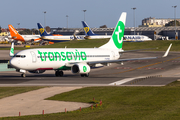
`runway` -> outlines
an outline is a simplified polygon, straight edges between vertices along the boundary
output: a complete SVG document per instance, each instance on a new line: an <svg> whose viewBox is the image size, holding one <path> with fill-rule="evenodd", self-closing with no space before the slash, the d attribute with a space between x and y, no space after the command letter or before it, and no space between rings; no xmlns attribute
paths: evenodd
<svg viewBox="0 0 180 120"><path fill-rule="evenodd" d="M53 70L49 71L44 72L46 73L40 74L35 74L27 73L25 78L20 77L20 73L13 71L4 72L0 72L0 86L163 86L172 82L175 81L180 78L180 52L170 52L168 57L164 58L157 59L151 60L146 60L132 61L124 62L124 65L118 64L113 64L110 66L108 66L96 69L92 69L89 77L80 77L80 75L76 74L72 74L71 71L65 71L63 77L55 77L54 72ZM134 53L129 53L123 54L122 58L134 58L152 56L162 56L164 52L138 52Z"/></svg>

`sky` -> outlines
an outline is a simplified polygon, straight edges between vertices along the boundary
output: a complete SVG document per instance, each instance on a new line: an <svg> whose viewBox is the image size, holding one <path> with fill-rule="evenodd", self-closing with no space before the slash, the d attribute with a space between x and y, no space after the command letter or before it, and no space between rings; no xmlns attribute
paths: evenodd
<svg viewBox="0 0 180 120"><path fill-rule="evenodd" d="M84 20L84 14L83 10L87 10L85 13L85 20L91 28L99 28L99 26L105 25L109 28L115 27L116 24L122 12L127 12L126 27L134 27L133 9L132 8L136 7L135 14L135 20L136 26L141 25L142 19L150 17L161 18L174 18L174 10L173 6L177 5L176 12L176 18L180 18L180 0L0 0L1 4L0 5L0 26L3 28L8 28L8 24L12 24L16 28L20 27L21 28L27 28L31 29L33 28L37 28L37 24L38 22L51 28L67 27L67 19L66 15L68 15L68 28L82 28L82 23L80 22ZM46 12L44 15L44 10ZM18 22L20 24L18 27Z"/></svg>

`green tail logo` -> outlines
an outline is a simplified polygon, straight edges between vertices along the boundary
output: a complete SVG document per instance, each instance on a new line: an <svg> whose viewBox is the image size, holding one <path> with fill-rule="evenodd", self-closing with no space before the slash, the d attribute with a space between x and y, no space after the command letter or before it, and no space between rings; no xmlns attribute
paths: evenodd
<svg viewBox="0 0 180 120"><path fill-rule="evenodd" d="M112 38L116 47L119 49L122 48L123 40L125 26L123 22L119 21L116 27L112 36Z"/></svg>
<svg viewBox="0 0 180 120"><path fill-rule="evenodd" d="M14 54L14 48L11 48L11 52L10 50L11 54Z"/></svg>

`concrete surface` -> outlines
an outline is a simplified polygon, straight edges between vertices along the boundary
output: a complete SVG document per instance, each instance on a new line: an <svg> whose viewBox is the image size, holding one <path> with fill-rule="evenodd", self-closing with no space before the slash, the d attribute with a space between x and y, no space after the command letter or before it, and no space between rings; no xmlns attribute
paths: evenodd
<svg viewBox="0 0 180 120"><path fill-rule="evenodd" d="M41 89L28 92L12 96L6 98L0 99L0 117L17 116L19 116L19 111L21 114L21 116L26 115L31 115L42 114L43 109L45 114L50 113L66 112L65 111L65 107L67 111L71 111L79 109L80 107L82 108L91 106L90 104L74 102L53 101L51 100L43 100L45 99L60 93L67 92L73 90L83 88L81 87L46 87L48 88L43 88Z"/></svg>

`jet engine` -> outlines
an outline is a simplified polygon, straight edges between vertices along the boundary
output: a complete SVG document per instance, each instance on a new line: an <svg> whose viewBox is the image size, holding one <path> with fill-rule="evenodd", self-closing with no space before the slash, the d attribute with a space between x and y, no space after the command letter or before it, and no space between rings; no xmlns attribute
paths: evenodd
<svg viewBox="0 0 180 120"><path fill-rule="evenodd" d="M90 36L85 36L84 39L90 39Z"/></svg>
<svg viewBox="0 0 180 120"><path fill-rule="evenodd" d="M71 69L72 73L78 73L83 74L91 72L90 71L90 66L86 64L82 63L77 64L73 65Z"/></svg>
<svg viewBox="0 0 180 120"><path fill-rule="evenodd" d="M34 73L44 73L46 71L44 70L31 70L33 71L29 71L27 72Z"/></svg>

